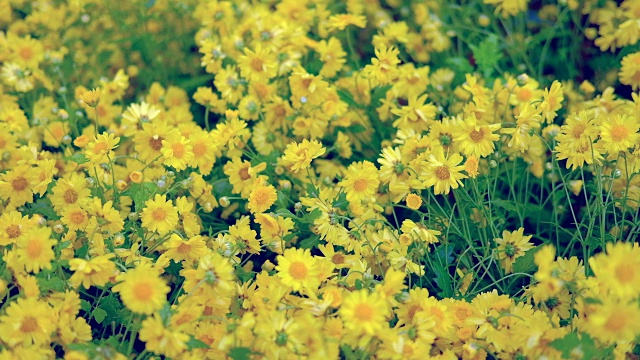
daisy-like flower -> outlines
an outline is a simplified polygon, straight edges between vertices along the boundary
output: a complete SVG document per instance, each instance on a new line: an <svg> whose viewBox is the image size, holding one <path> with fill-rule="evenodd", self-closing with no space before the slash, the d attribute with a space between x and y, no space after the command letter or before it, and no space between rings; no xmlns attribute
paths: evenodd
<svg viewBox="0 0 640 360"><path fill-rule="evenodd" d="M0 317L0 338L3 342L11 347L21 344L26 346L33 345L44 345L48 346L51 341L51 335L56 330L57 322L57 313L47 302L41 301L36 297L30 297L26 298L20 298L8 304L6 311L4 316Z"/></svg>
<svg viewBox="0 0 640 360"><path fill-rule="evenodd" d="M498 246L498 257L506 273L513 273L513 264L517 258L524 256L525 252L533 248L533 245L529 242L533 235L523 236L524 228L519 228L518 230L511 232L505 230L502 234L502 238L498 238L494 239Z"/></svg>
<svg viewBox="0 0 640 360"><path fill-rule="evenodd" d="M120 137L115 137L113 133L99 134L93 141L88 144L85 150L85 154L92 164L96 165L109 162L109 158L114 159L114 154L113 149L117 147L120 139Z"/></svg>
<svg viewBox="0 0 640 360"><path fill-rule="evenodd" d="M276 267L277 275L285 285L290 287L295 291L305 290L314 291L319 287L318 271L319 272L317 261L310 253L308 249L300 249L290 248L285 250L283 255L279 255L276 260L278 264Z"/></svg>
<svg viewBox="0 0 640 360"><path fill-rule="evenodd" d="M161 316L154 315L145 319L142 323L142 327L140 330L140 340L144 341L146 349L155 353L171 358L176 358L187 349L187 343L189 340L189 335L176 330L169 329L164 325Z"/></svg>
<svg viewBox="0 0 640 360"><path fill-rule="evenodd" d="M242 160L239 157L235 157L224 165L223 169L224 173L228 178L229 183L233 186L232 192L235 194L239 194L244 198L248 197L252 189L251 185L258 179L258 174L265 169L267 164L264 162L252 167L250 161Z"/></svg>
<svg viewBox="0 0 640 360"><path fill-rule="evenodd" d="M500 128L500 124L478 125L476 117L472 112L472 115L468 118L459 126L454 129L454 136L459 145L458 145L461 152L468 156L486 157L494 151L494 142L499 141L499 135L493 133Z"/></svg>
<svg viewBox="0 0 640 360"><path fill-rule="evenodd" d="M142 226L151 231L158 232L161 236L172 230L176 229L179 220L177 208L172 204L171 200L167 200L165 195L156 194L154 199L147 200L141 214Z"/></svg>
<svg viewBox="0 0 640 360"><path fill-rule="evenodd" d="M608 343L631 343L640 333L640 322L636 320L640 319L640 309L636 302L628 302L605 298L604 304L594 304L594 311L589 314L587 322L583 324L580 329L587 332L595 338Z"/></svg>
<svg viewBox="0 0 640 360"><path fill-rule="evenodd" d="M271 185L267 183L260 180L257 180L252 189L248 199L248 210L255 214L258 213L262 213L269 209L273 205L277 199L277 193L275 188Z"/></svg>
<svg viewBox="0 0 640 360"><path fill-rule="evenodd" d="M162 140L162 145L161 152L163 156L163 162L166 166L170 166L178 170L185 170L188 164L193 161L194 157L193 149L190 141L183 136L177 131L169 133L166 138Z"/></svg>
<svg viewBox="0 0 640 360"><path fill-rule="evenodd" d="M631 243L608 243L606 247L606 254L600 253L589 259L589 264L597 279L600 279L603 287L609 292L617 296L631 299L637 297L640 292L640 247L632 245Z"/></svg>
<svg viewBox="0 0 640 360"><path fill-rule="evenodd" d="M89 289L92 286L103 286L108 283L110 279L116 272L116 265L110 260L116 255L112 253L109 253L104 255L98 256L88 260L76 258L69 261L70 270L74 271L74 273L69 280L73 287L78 287L81 283L85 289Z"/></svg>
<svg viewBox="0 0 640 360"><path fill-rule="evenodd" d="M87 226L89 222L89 215L86 210L78 206L72 206L64 208L61 212L62 218L62 222L68 227L70 231L74 231L79 230L84 231Z"/></svg>
<svg viewBox="0 0 640 360"><path fill-rule="evenodd" d="M451 188L455 189L462 185L461 179L468 177L460 172L464 169L464 165L459 165L463 160L462 156L458 153L454 153L447 158L441 148L436 148L430 158L426 167L420 176L426 187L434 186L434 194L448 194Z"/></svg>
<svg viewBox="0 0 640 360"><path fill-rule="evenodd" d="M638 132L640 126L634 117L626 115L615 115L602 122L600 135L601 139L598 143L606 153L615 157L620 151L624 151L635 146L640 139L640 135Z"/></svg>
<svg viewBox="0 0 640 360"><path fill-rule="evenodd" d="M85 177L78 173L73 172L57 181L51 192L50 199L54 209L58 212L62 211L64 208L72 206L85 206L89 201L91 193Z"/></svg>
<svg viewBox="0 0 640 360"><path fill-rule="evenodd" d="M632 86L634 91L640 87L640 52L635 52L624 57L621 62L621 68L619 72L619 78L621 83L623 84Z"/></svg>
<svg viewBox="0 0 640 360"><path fill-rule="evenodd" d="M29 229L18 241L16 253L18 262L22 264L27 272L38 273L43 269L51 269L51 262L55 256L53 248L57 241L51 238L52 229L48 227L37 227Z"/></svg>
<svg viewBox="0 0 640 360"><path fill-rule="evenodd" d="M348 14L340 14L332 15L328 20L328 28L331 30L344 30L347 26L353 25L360 28L364 28L366 25L366 17L362 15Z"/></svg>
<svg viewBox="0 0 640 360"><path fill-rule="evenodd" d="M386 322L387 305L383 299L376 293L369 294L365 289L356 291L350 293L344 297L339 313L344 322L346 328L355 335L367 335L372 336L389 326Z"/></svg>
<svg viewBox="0 0 640 360"><path fill-rule="evenodd" d="M4 211L0 217L0 246L6 246L16 242L26 233L28 229L37 225L37 221L35 219L24 216L19 212L14 210L12 211Z"/></svg>
<svg viewBox="0 0 640 360"><path fill-rule="evenodd" d="M398 58L399 52L394 46L388 47L383 44L381 44L375 48L375 53L376 57L371 59L371 65L366 65L363 71L363 75L371 81L372 86L390 84L392 80L396 79L399 73L398 66L400 59Z"/></svg>
<svg viewBox="0 0 640 360"><path fill-rule="evenodd" d="M0 176L0 198L2 199L9 200L9 204L14 207L20 206L33 201L33 190L32 183L34 174L31 166L27 164L20 164L11 170L1 175Z"/></svg>
<svg viewBox="0 0 640 360"><path fill-rule="evenodd" d="M285 150L282 160L283 165L289 167L292 172L297 173L301 170L309 168L312 160L324 154L326 150L321 143L315 140L310 141L305 138L300 144L293 142L289 144Z"/></svg>
<svg viewBox="0 0 640 360"><path fill-rule="evenodd" d="M341 186L345 189L347 200L351 202L362 201L366 200L376 193L380 182L378 178L378 172L376 166L372 163L368 161L364 161L351 164L347 170L347 173L344 178L339 184Z"/></svg>
<svg viewBox="0 0 640 360"><path fill-rule="evenodd" d="M157 271L149 265L143 263L134 269L131 269L117 277L117 280L121 282L113 287L113 291L118 292L125 306L130 310L134 312L149 315L161 309L167 300L165 296L169 293L170 289L161 278L157 275Z"/></svg>
<svg viewBox="0 0 640 360"><path fill-rule="evenodd" d="M183 261L194 262L203 256L208 251L203 237L199 235L195 236L190 239L186 240L177 234L172 234L170 238L165 245L167 250L162 255L177 262Z"/></svg>
<svg viewBox="0 0 640 360"><path fill-rule="evenodd" d="M276 76L278 69L278 62L275 54L268 49L258 45L254 51L251 50L245 47L244 54L238 58L238 64L242 77L252 82L257 81L266 81Z"/></svg>
<svg viewBox="0 0 640 360"><path fill-rule="evenodd" d="M88 106L93 108L97 107L100 102L101 91L100 88L95 88L92 90L86 90L82 92L79 96L79 100L86 104Z"/></svg>

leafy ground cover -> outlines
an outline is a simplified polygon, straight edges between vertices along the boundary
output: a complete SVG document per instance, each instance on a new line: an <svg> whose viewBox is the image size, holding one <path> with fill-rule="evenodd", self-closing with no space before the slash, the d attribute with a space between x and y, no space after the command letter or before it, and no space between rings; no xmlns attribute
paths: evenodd
<svg viewBox="0 0 640 360"><path fill-rule="evenodd" d="M347 1L186 1L0 0L0 359L291 359L429 359L634 359L640 357L640 246L640 95L640 1L571 0Z"/></svg>

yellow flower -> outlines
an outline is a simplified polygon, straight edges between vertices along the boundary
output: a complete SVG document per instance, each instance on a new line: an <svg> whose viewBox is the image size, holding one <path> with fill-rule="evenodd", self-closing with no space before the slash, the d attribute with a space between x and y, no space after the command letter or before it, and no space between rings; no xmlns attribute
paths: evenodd
<svg viewBox="0 0 640 360"><path fill-rule="evenodd" d="M277 199L277 193L275 188L271 185L260 180L257 180L249 196L248 207L249 211L255 214L258 213L262 213L269 209L273 205Z"/></svg>
<svg viewBox="0 0 640 360"><path fill-rule="evenodd" d="M15 207L20 206L26 203L31 203L33 200L33 193L32 189L33 175L32 167L26 164L22 164L15 167L11 170L1 175L0 176L0 198L2 199L9 200L9 205Z"/></svg>
<svg viewBox="0 0 640 360"><path fill-rule="evenodd" d="M95 88L92 90L86 90L80 94L79 99L83 102L88 106L93 108L97 107L100 102L101 90L100 88Z"/></svg>
<svg viewBox="0 0 640 360"><path fill-rule="evenodd" d="M260 44L253 51L246 47L244 49L244 54L238 58L238 65L240 69L241 76L251 82L266 81L276 76L278 69L278 62L275 54L274 54L267 48L263 48Z"/></svg>
<svg viewBox="0 0 640 360"><path fill-rule="evenodd" d="M635 52L624 57L621 62L621 68L619 72L619 78L621 83L623 84L632 86L634 91L640 87L640 52Z"/></svg>
<svg viewBox="0 0 640 360"><path fill-rule="evenodd" d="M604 120L601 126L601 140L597 143L604 151L615 158L620 151L624 151L635 146L640 139L640 135L638 132L640 126L635 116L617 115Z"/></svg>
<svg viewBox="0 0 640 360"><path fill-rule="evenodd" d="M498 238L494 239L498 246L498 258L501 262L502 267L504 268L506 273L513 273L513 264L516 259L524 255L526 251L530 250L534 246L529 242L533 235L523 236L524 228L519 228L518 230L511 232L505 230L502 234L502 238Z"/></svg>
<svg viewBox="0 0 640 360"><path fill-rule="evenodd" d="M28 346L32 345L41 346L49 346L51 340L51 336L56 329L57 319L57 313L48 303L39 300L35 297L28 298L20 298L7 304L5 315L0 317L0 338L3 342L11 347L21 344Z"/></svg>
<svg viewBox="0 0 640 360"><path fill-rule="evenodd" d="M617 296L629 299L636 298L640 293L640 247L627 243L608 243L606 247L606 255L603 253L597 254L588 260L596 278L600 281L604 289Z"/></svg>
<svg viewBox="0 0 640 360"><path fill-rule="evenodd" d="M142 226L151 231L157 231L161 236L172 230L176 229L179 219L177 210L170 200L167 200L165 195L156 194L154 199L147 200L141 214Z"/></svg>
<svg viewBox="0 0 640 360"><path fill-rule="evenodd" d="M405 197L406 206L414 210L418 210L422 204L422 199L419 195L412 193L408 195Z"/></svg>
<svg viewBox="0 0 640 360"><path fill-rule="evenodd" d="M114 160L114 154L113 149L117 147L120 139L120 137L115 137L115 135L111 133L107 134L101 134L96 137L93 141L88 144L85 150L85 154L90 161L95 165L98 165L102 163L109 163L109 159Z"/></svg>
<svg viewBox="0 0 640 360"><path fill-rule="evenodd" d="M88 204L91 193L89 188L88 188L86 179L83 175L73 172L63 177L65 178L58 179L49 196L54 209L59 213L64 209L71 206L84 206Z"/></svg>
<svg viewBox="0 0 640 360"><path fill-rule="evenodd" d="M347 26L352 25L363 29L366 25L366 17L362 15L346 14L340 14L332 15L328 20L328 28L331 30L344 30Z"/></svg>
<svg viewBox="0 0 640 360"><path fill-rule="evenodd" d="M70 270L74 271L74 273L69 280L72 286L77 287L82 284L86 290L93 286L103 286L108 283L110 279L116 272L116 265L110 260L116 255L112 253L102 255L88 260L76 258L69 261Z"/></svg>
<svg viewBox="0 0 640 360"><path fill-rule="evenodd" d="M598 304L594 306L595 310L588 314L587 321L583 326L583 329L595 338L607 343L626 343L634 341L640 334L640 308L635 301L629 302L622 302L611 299L606 299L603 304Z"/></svg>
<svg viewBox="0 0 640 360"><path fill-rule="evenodd" d="M426 168L422 172L421 177L426 187L434 186L434 194L448 194L451 188L455 189L462 185L461 179L468 177L460 172L465 169L463 165L459 165L463 160L462 156L458 153L453 153L447 158L444 154L442 148L436 148L430 158Z"/></svg>
<svg viewBox="0 0 640 360"><path fill-rule="evenodd" d="M186 240L177 234L172 234L166 245L167 250L162 254L175 262L186 261L191 263L196 261L204 255L207 251L207 247L202 236L198 235Z"/></svg>
<svg viewBox="0 0 640 360"><path fill-rule="evenodd" d="M388 48L385 44L381 44L375 47L375 53L376 57L371 59L372 64L366 65L363 71L363 75L370 80L372 86L384 85L389 84L398 77L399 71L397 66L400 62L398 57L399 51L392 46Z"/></svg>
<svg viewBox="0 0 640 360"><path fill-rule="evenodd" d="M283 165L289 167L293 173L298 173L300 170L309 168L312 160L324 154L326 150L322 145L322 144L315 140L310 141L305 138L300 144L293 142L288 145L284 153L282 160Z"/></svg>
<svg viewBox="0 0 640 360"><path fill-rule="evenodd" d="M454 139L458 144L459 150L467 156L485 157L491 154L494 150L495 146L494 142L499 141L499 135L492 133L500 128L500 124L482 125L478 125L477 122L476 116L472 114L459 126L454 129Z"/></svg>
<svg viewBox="0 0 640 360"><path fill-rule="evenodd" d="M367 200L377 193L379 184L378 173L376 166L372 163L368 161L364 161L351 164L347 170L347 173L344 178L338 185L341 186L345 189L346 197L349 202L359 202Z"/></svg>
<svg viewBox="0 0 640 360"><path fill-rule="evenodd" d="M132 269L131 269L117 277L117 280L121 282L113 287L113 291L118 292L125 306L130 310L134 312L149 315L161 309L166 302L166 296L171 289L165 283L157 274L157 271L147 264L143 263Z"/></svg>
<svg viewBox="0 0 640 360"><path fill-rule="evenodd" d="M163 161L164 165L172 167L179 171L186 169L187 165L192 162L195 156L193 150L190 140L181 135L178 131L170 132L162 142L161 152L163 156Z"/></svg>
<svg viewBox="0 0 640 360"><path fill-rule="evenodd" d="M311 255L308 249L300 249L290 248L285 250L283 255L279 255L276 260L278 264L276 267L278 277L282 279L282 283L291 288L295 291L306 290L313 292L317 289L319 285L317 260Z"/></svg>
<svg viewBox="0 0 640 360"><path fill-rule="evenodd" d="M51 262L55 256L53 248L57 241L51 238L52 229L48 227L29 228L24 235L20 237L17 243L17 256L18 260L24 267L27 272L39 273L43 269L51 269Z"/></svg>
<svg viewBox="0 0 640 360"><path fill-rule="evenodd" d="M140 330L140 340L144 341L146 350L171 358L176 358L187 349L187 341L189 341L189 336L186 334L176 330L172 330L166 327L160 316L154 314L154 315L147 318L142 322L142 327Z"/></svg>
<svg viewBox="0 0 640 360"><path fill-rule="evenodd" d="M266 169L267 164L264 162L252 167L250 161L242 160L238 157L234 157L232 161L228 161L223 168L224 174L227 175L229 183L233 186L232 192L235 194L240 194L241 197L248 198L255 180L259 178L258 174Z"/></svg>
<svg viewBox="0 0 640 360"><path fill-rule="evenodd" d="M368 291L363 289L345 295L339 313L344 322L346 328L355 335L366 335L373 336L388 327L388 323L386 321L387 305L377 293L369 294Z"/></svg>

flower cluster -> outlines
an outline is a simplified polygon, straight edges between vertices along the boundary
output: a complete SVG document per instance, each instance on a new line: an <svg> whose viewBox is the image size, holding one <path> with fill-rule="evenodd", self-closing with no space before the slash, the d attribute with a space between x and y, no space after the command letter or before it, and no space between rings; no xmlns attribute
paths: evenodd
<svg viewBox="0 0 640 360"><path fill-rule="evenodd" d="M252 359L324 358L445 359L631 358L638 355L640 305L640 175L640 53L635 52L640 1L545 1L531 6L527 0L477 0L458 7L443 1L155 1L105 2L92 0L27 2L0 0L0 358L60 358L78 360L99 358ZM593 63L585 64L572 48L581 43Z"/></svg>

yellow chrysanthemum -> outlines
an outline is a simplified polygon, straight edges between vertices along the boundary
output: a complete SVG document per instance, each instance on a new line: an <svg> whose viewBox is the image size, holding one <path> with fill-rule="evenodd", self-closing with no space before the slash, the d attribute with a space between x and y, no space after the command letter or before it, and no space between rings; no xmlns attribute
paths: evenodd
<svg viewBox="0 0 640 360"><path fill-rule="evenodd" d="M314 291L319 287L317 260L310 254L308 249L300 249L290 248L285 250L283 255L279 255L276 260L278 264L276 267L277 275L285 285L290 287L295 291L305 290Z"/></svg>
<svg viewBox="0 0 640 360"><path fill-rule="evenodd" d="M377 293L369 294L367 290L357 290L345 296L339 311L340 315L344 322L346 328L356 335L374 335L387 327L386 318L387 308L386 304Z"/></svg>
<svg viewBox="0 0 640 360"><path fill-rule="evenodd" d="M178 224L178 212L176 208L172 203L171 200L167 200L166 195L156 194L154 198L146 201L145 206L141 213L142 226L151 231L157 231L161 236L176 228Z"/></svg>
<svg viewBox="0 0 640 360"><path fill-rule="evenodd" d="M141 264L136 269L131 269L117 277L117 280L121 282L113 287L113 291L118 292L125 306L133 312L144 314L151 314L161 309L167 300L166 297L170 289L161 278L157 275L157 271L149 265Z"/></svg>

